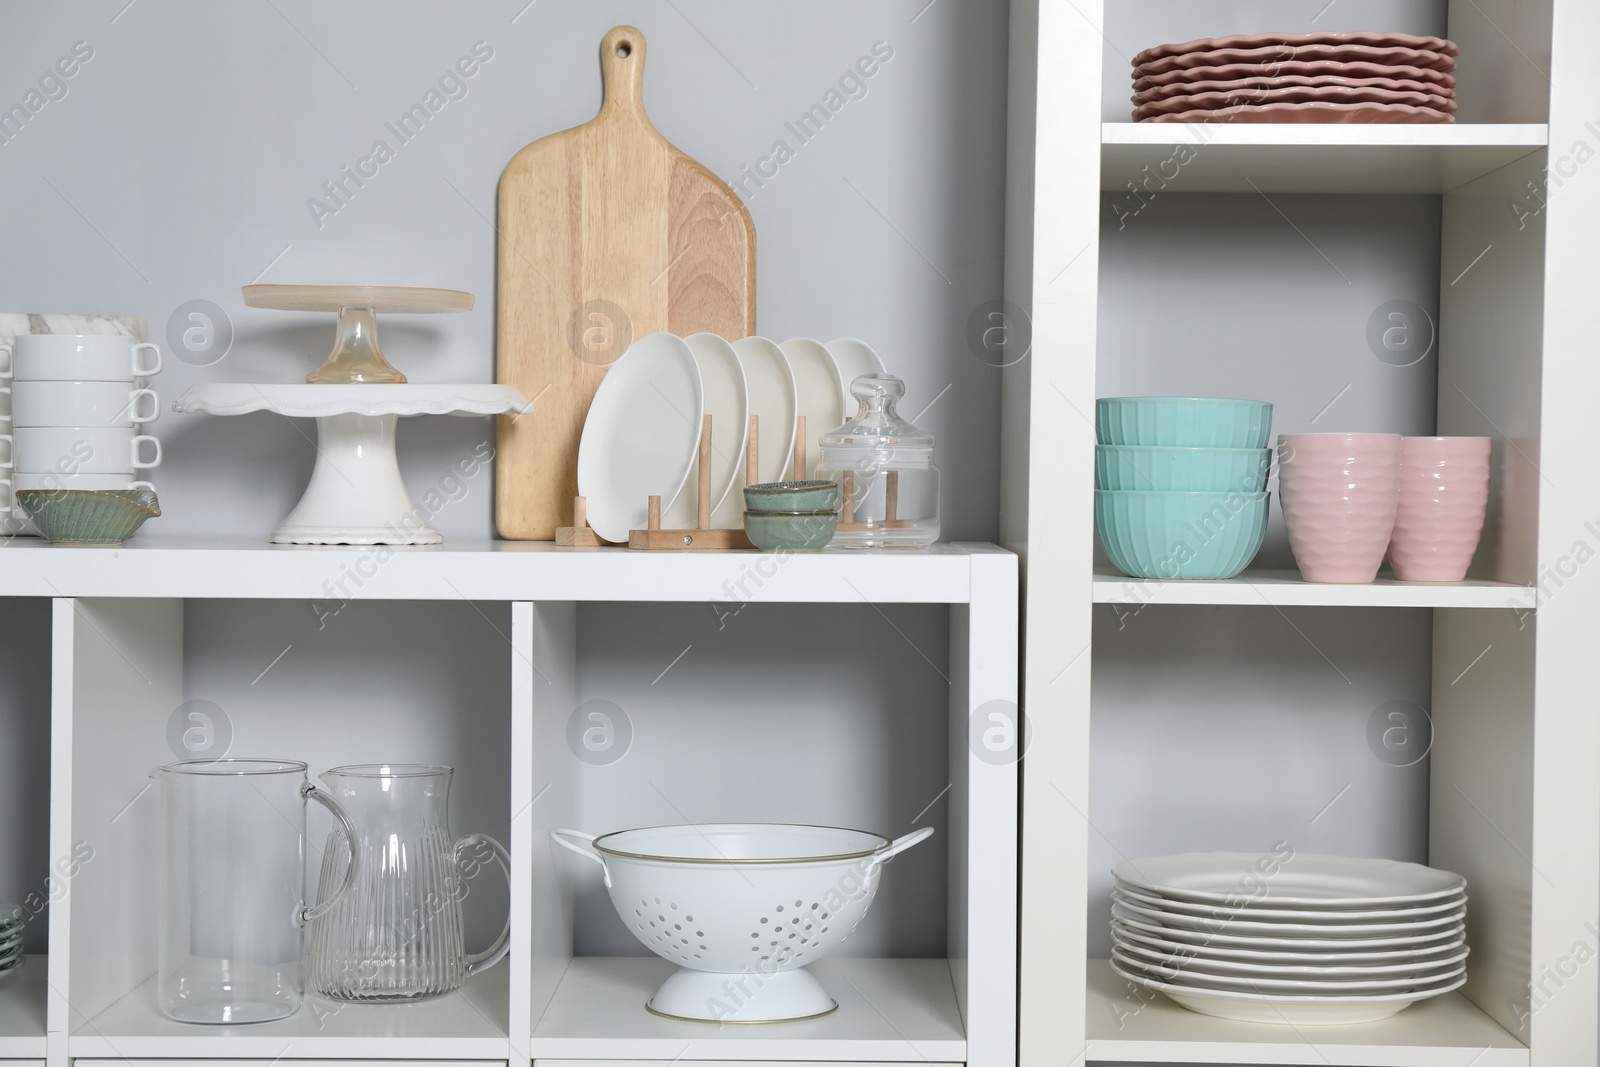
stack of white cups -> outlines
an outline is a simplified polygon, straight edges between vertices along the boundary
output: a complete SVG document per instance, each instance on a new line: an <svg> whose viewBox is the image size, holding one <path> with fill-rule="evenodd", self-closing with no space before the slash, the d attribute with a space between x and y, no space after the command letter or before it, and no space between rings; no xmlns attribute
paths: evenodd
<svg viewBox="0 0 1600 1067"><path fill-rule="evenodd" d="M0 424L0 440L10 445L10 489L56 489L101 490L153 486L135 479L135 471L160 465L161 442L139 430L159 417L159 398L153 390L143 387L143 379L161 371L161 355L156 345L114 335L27 334L16 337L14 345L0 345L10 383L11 417Z"/></svg>

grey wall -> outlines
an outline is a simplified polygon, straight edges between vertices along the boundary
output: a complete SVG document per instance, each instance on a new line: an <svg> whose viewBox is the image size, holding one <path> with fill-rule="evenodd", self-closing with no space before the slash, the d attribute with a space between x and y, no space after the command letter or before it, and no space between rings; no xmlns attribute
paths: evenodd
<svg viewBox="0 0 1600 1067"><path fill-rule="evenodd" d="M471 314L380 321L384 350L415 381L491 381L493 373L495 190L502 167L524 143L591 119L599 104L598 40L612 24L631 22L649 39L645 94L653 124L678 146L729 180L788 140L795 156L761 187L745 184L758 235L758 329L774 338L854 336L869 341L908 382L907 415L944 396L919 422L940 439L947 539L991 539L996 535L998 371L974 358L962 337L967 315L1000 292L1007 5L995 0L769 3L711 0L396 2L209 3L181 0L78 0L0 6L0 102L19 98L81 39L94 54L0 151L0 196L16 208L0 214L0 291L5 311L138 312L159 341L180 304L202 298L221 306L235 331L231 352L210 367L176 365L154 382L166 398L199 381L296 382L331 348L332 318L242 308L238 287L251 281L430 285L466 289L479 297ZM217 534L264 538L300 493L312 462L311 426L264 413L225 420L167 413L159 425L169 456L155 475L165 514L140 537ZM384 125L421 98L479 40L494 50L492 59L336 213L315 219L306 202L387 134ZM492 431L489 419L418 418L401 424L402 470L418 496ZM818 102L880 40L894 53L816 138L801 146L783 125ZM483 475L435 520L448 539L491 537L490 477Z"/></svg>
<svg viewBox="0 0 1600 1067"><path fill-rule="evenodd" d="M4 617L0 622L0 752L0 834L0 900L22 904L32 917L24 940L27 953L43 953L47 949L48 908L42 906L54 888L58 896L65 884L61 879L49 882L50 691L51 601L33 598L4 600Z"/></svg>

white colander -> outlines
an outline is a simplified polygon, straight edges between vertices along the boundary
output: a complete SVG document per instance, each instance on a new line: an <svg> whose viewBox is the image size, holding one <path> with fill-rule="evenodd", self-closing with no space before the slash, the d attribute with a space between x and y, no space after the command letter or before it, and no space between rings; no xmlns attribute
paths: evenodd
<svg viewBox="0 0 1600 1067"><path fill-rule="evenodd" d="M667 980L645 1007L657 1014L697 1020L743 1022L790 1020L827 1014L838 1006L804 967L829 952L852 932L864 916L877 888L881 863L933 834L929 826L893 841L881 835L849 829L791 824L701 824L644 828L594 836L571 830L553 830L554 842L601 865L614 908L645 946L682 968Z"/></svg>

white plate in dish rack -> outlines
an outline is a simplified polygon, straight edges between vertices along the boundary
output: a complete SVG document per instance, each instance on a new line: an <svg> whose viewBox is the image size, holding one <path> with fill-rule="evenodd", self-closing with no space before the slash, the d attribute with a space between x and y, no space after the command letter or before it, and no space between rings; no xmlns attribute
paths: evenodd
<svg viewBox="0 0 1600 1067"><path fill-rule="evenodd" d="M793 448L797 407L795 377L788 360L777 343L763 337L753 336L733 342L733 348L741 364L746 381L750 414L758 417L758 478L761 483L783 481ZM742 526L743 494L732 494L724 504L724 512L736 505L735 516Z"/></svg>
<svg viewBox="0 0 1600 1067"><path fill-rule="evenodd" d="M1258 863L1264 858L1261 853L1217 852L1150 857L1121 862L1111 871L1116 880L1156 896L1205 903L1231 904L1247 893L1246 885L1264 884L1265 891L1258 901L1280 907L1373 908L1436 900L1459 894L1467 884L1462 876L1410 862L1301 853L1286 858L1272 857L1277 869L1271 876L1258 872Z"/></svg>
<svg viewBox="0 0 1600 1067"><path fill-rule="evenodd" d="M713 416L711 448L709 512L715 514L742 473L744 452L748 431L748 402L746 381L739 359L729 342L714 333L698 333L682 338L694 356L701 378L703 413ZM663 496L662 529L693 529L697 521L698 493L698 461L697 457L676 498L670 501ZM699 427L697 423L697 452Z"/></svg>
<svg viewBox="0 0 1600 1067"><path fill-rule="evenodd" d="M824 345L812 339L798 338L782 342L779 346L790 364L796 382L798 414L807 417L805 449L807 471L794 471L795 480L806 480L819 459L818 438L840 426L844 420L843 398L846 391L836 362Z"/></svg>
<svg viewBox="0 0 1600 1067"><path fill-rule="evenodd" d="M862 375L885 373L885 365L876 352L863 341L845 338L827 342L824 346L835 361L840 378L842 411L840 423L853 417L858 409L858 403L849 390L854 379Z"/></svg>
<svg viewBox="0 0 1600 1067"><path fill-rule="evenodd" d="M610 367L591 401L580 440L577 467L578 493L586 498L588 524L602 539L626 543L630 529L644 528L649 495L672 501L682 488L697 453L703 398L699 367L686 342L672 334L656 333L637 339Z"/></svg>

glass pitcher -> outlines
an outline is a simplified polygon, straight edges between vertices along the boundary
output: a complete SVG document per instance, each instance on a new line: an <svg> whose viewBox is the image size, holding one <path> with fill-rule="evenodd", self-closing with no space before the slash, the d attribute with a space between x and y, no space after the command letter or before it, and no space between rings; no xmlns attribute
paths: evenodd
<svg viewBox="0 0 1600 1067"><path fill-rule="evenodd" d="M303 927L346 897L360 866L342 840L337 846L346 878L329 883L326 901L311 909L305 906L305 801L312 798L327 807L338 824L353 828L341 807L306 779L306 764L290 760L230 759L180 761L150 772L160 786L162 863L158 928L158 1007L166 1017L187 1023L234 1024L270 1021L292 1015L303 1001Z"/></svg>
<svg viewBox="0 0 1600 1067"><path fill-rule="evenodd" d="M313 924L307 972L313 989L327 997L349 1001L399 1001L435 997L457 990L465 978L495 965L508 951L509 919L493 946L472 956L465 952L461 902L465 894L464 869L472 870L492 857L509 879L509 856L500 844L486 835L470 834L452 842L448 826L447 804L453 769L442 766L387 764L338 767L319 776L331 793L352 815L359 877L355 889L341 901L336 899L353 851L343 847L344 826L335 824L324 857L318 895L330 894L334 905Z"/></svg>

